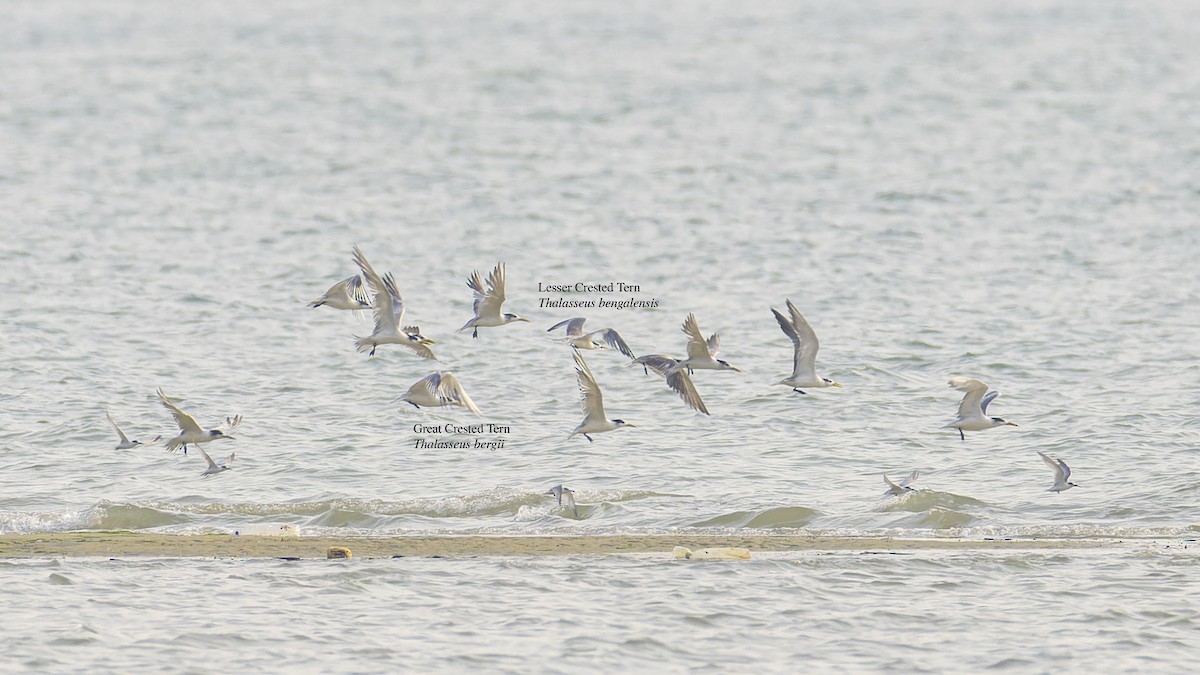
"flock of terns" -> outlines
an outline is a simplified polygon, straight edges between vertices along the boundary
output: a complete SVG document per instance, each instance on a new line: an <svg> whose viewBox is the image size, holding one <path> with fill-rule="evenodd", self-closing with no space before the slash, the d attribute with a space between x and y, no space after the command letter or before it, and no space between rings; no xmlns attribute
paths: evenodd
<svg viewBox="0 0 1200 675"><path fill-rule="evenodd" d="M565 343L572 347L584 418L567 437L581 436L592 442L591 435L637 425L618 419L609 419L605 412L601 387L579 351L602 349L617 351L648 372L653 371L693 410L710 415L692 379L695 370L743 371L720 358L720 336L715 333L705 338L693 313L688 315L681 326L687 338L686 357L679 359L663 354L636 356L618 332L610 327L585 332L586 317L569 318L549 327L548 333L563 329ZM417 325L404 325L405 303L390 272L380 276L356 245L351 256L361 272L339 282L307 306L373 312L374 329L370 335L355 338L356 350L374 355L381 345L399 345L425 359L437 360L431 346L437 342L423 335ZM817 335L793 303L786 300L787 316L772 307L774 318L793 345L793 373L777 382L802 395L811 389L842 386L817 374L814 362L820 345ZM235 454L215 462L200 444L235 438L227 433L239 425L242 416L228 417L223 424L210 428L203 427L159 389L156 394L179 428L179 434L162 442L168 450L196 448L208 464L200 476L207 478L230 469ZM457 332L471 329L473 338L477 338L479 329L530 320L501 310L505 297L505 266L500 262L485 279L475 270L466 283L473 293L473 315ZM965 377L950 378L949 387L964 392L956 418L942 428L956 429L965 442L965 431L979 431L1017 424L987 414L988 405L1000 394L979 380ZM419 379L399 399L418 408L456 406L481 414L457 377L450 371L438 371ZM1069 481L1071 471L1064 461L1037 452L1054 472L1055 481L1048 491L1061 492L1077 485ZM899 496L911 491L920 473L916 471L898 484L885 475L886 495ZM117 450L160 442L162 435L143 441L128 439L109 414L107 419L120 438ZM546 493L575 510L573 491L559 484Z"/></svg>

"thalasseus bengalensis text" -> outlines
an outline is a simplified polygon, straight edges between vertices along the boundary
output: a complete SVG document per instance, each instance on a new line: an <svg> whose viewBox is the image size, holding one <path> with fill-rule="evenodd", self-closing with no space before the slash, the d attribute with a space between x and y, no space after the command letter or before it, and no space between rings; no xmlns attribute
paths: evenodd
<svg viewBox="0 0 1200 675"><path fill-rule="evenodd" d="M1058 493L1079 485L1068 481L1071 474L1071 470L1063 460L1059 459L1055 460L1040 451L1037 451L1043 461L1054 471L1055 479L1054 485L1047 490Z"/></svg>
<svg viewBox="0 0 1200 675"><path fill-rule="evenodd" d="M214 461L203 448L197 448L207 463L206 469L202 472L201 476L207 478L211 476L230 469L235 455L232 453L226 458L221 460L219 463Z"/></svg>
<svg viewBox="0 0 1200 675"><path fill-rule="evenodd" d="M501 312L501 307L505 299L505 268L503 263L499 263L488 276L486 288L479 271L473 271L467 282L468 287L472 289L474 297L473 306L474 315L458 332L473 328L472 337L477 339L478 327L494 327L516 322L526 322L530 320L515 314Z"/></svg>
<svg viewBox="0 0 1200 675"><path fill-rule="evenodd" d="M636 425L617 419L610 420L606 418L603 403L602 393L593 375L579 353L576 350L573 354L576 365L578 383L582 399L582 403L585 416L583 420L568 437L568 439L577 434L583 435L590 443L592 439L589 434L609 431L624 427L632 427Z"/></svg>
<svg viewBox="0 0 1200 675"><path fill-rule="evenodd" d="M561 508L565 499L567 504L572 510L575 517L578 518L578 511L574 496L574 491L560 484L550 489L544 494L556 497L558 506Z"/></svg>
<svg viewBox="0 0 1200 675"><path fill-rule="evenodd" d="M166 449L172 451L182 446L185 455L187 451L187 445L192 444L197 445L220 439L227 439L235 439L224 432L239 425L242 419L240 414L231 418L227 417L225 424L215 428L209 429L202 428L193 417L176 406L165 394L160 387L157 392L161 402L171 413L180 429L181 433L165 442Z"/></svg>
<svg viewBox="0 0 1200 675"><path fill-rule="evenodd" d="M949 386L960 391L966 392L959 406L957 419L942 428L954 428L960 431L961 440L965 440L964 430L979 431L1001 426L1019 426L1013 423L998 417L988 417L986 411L989 403L998 396L999 392L988 393L988 386L977 379L962 377L954 377L949 380Z"/></svg>
<svg viewBox="0 0 1200 675"><path fill-rule="evenodd" d="M161 439L161 435L144 442L136 439L131 440L126 435L118 426L108 411L106 411L106 416L109 423L118 436L120 440L115 449L119 450L128 449L156 442Z"/></svg>
<svg viewBox="0 0 1200 675"><path fill-rule="evenodd" d="M888 487L884 494L892 496L898 496L906 493L915 491L916 490L908 485L916 481L919 476L919 470L914 470L909 476L898 484L894 483L885 473L883 477L885 482Z"/></svg>
<svg viewBox="0 0 1200 675"><path fill-rule="evenodd" d="M364 310L372 308L370 298L365 288L361 277L355 275L339 282L327 290L323 296L309 303L309 307L314 308L325 306L341 310Z"/></svg>
<svg viewBox="0 0 1200 675"><path fill-rule="evenodd" d="M679 362L690 372L696 369L730 370L738 372L742 371L723 360L714 358L720 352L720 340L719 335L715 333L705 340L700 330L694 313L690 313L683 324L682 331L688 336L687 357Z"/></svg>
<svg viewBox="0 0 1200 675"><path fill-rule="evenodd" d="M815 371L815 360L819 347L819 340L811 327L791 301L787 299L788 319L772 307L772 311L783 332L791 339L794 348L793 361L793 370L792 375L776 383L792 387L797 393L804 394L803 388L841 387L842 385L817 375Z"/></svg>
<svg viewBox="0 0 1200 675"><path fill-rule="evenodd" d="M405 305L390 272L381 277L372 267L356 244L353 248L353 258L365 277L373 298L375 325L374 331L369 337L356 337L355 343L359 352L368 351L372 357L380 344L397 344L409 349L425 359L437 360L429 346L435 342L420 334L419 328L414 326L401 327L405 310Z"/></svg>
<svg viewBox="0 0 1200 675"><path fill-rule="evenodd" d="M566 342L576 349L613 349L632 359L636 358L629 347L615 329L606 328L584 333L583 326L587 319L583 317L576 317L559 322L546 331L551 332L561 327L566 326Z"/></svg>
<svg viewBox="0 0 1200 675"><path fill-rule="evenodd" d="M679 395L684 402L694 409L706 415L710 414L700 396L696 390L693 382L686 369L679 360L660 354L654 354L635 358L631 365L642 365L645 372L651 369L664 378L668 386Z"/></svg>
<svg viewBox="0 0 1200 675"><path fill-rule="evenodd" d="M476 414L481 415L479 410L465 391L460 382L453 373L447 371L430 374L414 383L399 400L405 401L418 408L424 407L457 406L465 408Z"/></svg>

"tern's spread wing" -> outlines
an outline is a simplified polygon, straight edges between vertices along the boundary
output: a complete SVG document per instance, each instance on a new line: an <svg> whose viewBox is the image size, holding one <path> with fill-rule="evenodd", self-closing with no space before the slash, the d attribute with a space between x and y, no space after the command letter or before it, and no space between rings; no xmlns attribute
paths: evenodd
<svg viewBox="0 0 1200 675"><path fill-rule="evenodd" d="M454 374L449 372L441 373L440 381L436 387L436 394L442 401L448 401L465 408L480 416L481 414L479 410L465 391L460 382Z"/></svg>
<svg viewBox="0 0 1200 675"><path fill-rule="evenodd" d="M373 296L375 326L374 335L381 335L395 334L399 325L403 319L404 305L393 278L390 272L381 278L367 260L357 244L353 248L353 257L363 274Z"/></svg>
<svg viewBox="0 0 1200 675"><path fill-rule="evenodd" d="M167 398L161 388L156 391L163 405L170 411L181 431L186 433L189 432L201 435L204 431L192 416L183 411Z"/></svg>
<svg viewBox="0 0 1200 675"><path fill-rule="evenodd" d="M559 322L546 331L551 332L561 327L566 326L566 335L569 337L578 337L583 335L582 327L586 321L586 317L575 317Z"/></svg>
<svg viewBox="0 0 1200 675"><path fill-rule="evenodd" d="M706 342L706 346L710 356L715 357L720 351L720 338L718 333L715 333L710 336Z"/></svg>
<svg viewBox="0 0 1200 675"><path fill-rule="evenodd" d="M231 453L226 459L221 462L221 466L225 467L227 469L230 467L235 457L235 453Z"/></svg>
<svg viewBox="0 0 1200 675"><path fill-rule="evenodd" d="M582 397L582 404L585 415L584 424L590 421L599 422L606 421L603 405L602 393L594 377L589 368L577 351L573 353L577 371L578 384Z"/></svg>
<svg viewBox="0 0 1200 675"><path fill-rule="evenodd" d="M566 501L568 506L570 507L575 517L578 517L578 509L573 495L573 491L568 488L563 488L560 494Z"/></svg>
<svg viewBox="0 0 1200 675"><path fill-rule="evenodd" d="M352 300L356 301L365 306L371 305L371 299L367 290L364 286L362 278L358 274L342 282L346 287L347 294Z"/></svg>
<svg viewBox="0 0 1200 675"><path fill-rule="evenodd" d="M666 371L665 378L667 385L678 394L687 405L701 413L709 415L705 405L697 391L690 377L684 368L675 367Z"/></svg>
<svg viewBox="0 0 1200 675"><path fill-rule="evenodd" d="M903 485L898 485L891 480L885 473L883 476L885 483L890 488L884 494L898 495L904 493Z"/></svg>
<svg viewBox="0 0 1200 675"><path fill-rule="evenodd" d="M982 414L986 415L988 406L995 398L999 396L999 391L993 391L986 394L980 402L980 409Z"/></svg>
<svg viewBox="0 0 1200 675"><path fill-rule="evenodd" d="M961 402L958 411L958 417L961 419L983 415L982 400L987 391L987 385L977 379L962 377L954 377L949 380L949 387L966 393Z"/></svg>
<svg viewBox="0 0 1200 675"><path fill-rule="evenodd" d="M913 470L910 475L899 484L902 487L907 487L918 479L919 475L919 470Z"/></svg>
<svg viewBox="0 0 1200 675"><path fill-rule="evenodd" d="M401 346L411 350L418 355L426 359L433 360L437 360L436 356L428 345L418 341L409 341L399 343Z"/></svg>
<svg viewBox="0 0 1200 675"><path fill-rule="evenodd" d="M422 378L412 385L411 385L404 398L414 397L423 400L432 400L438 397L438 387L442 377L441 373L436 372Z"/></svg>
<svg viewBox="0 0 1200 675"><path fill-rule="evenodd" d="M1046 464L1054 471L1056 483L1065 481L1070 471L1062 461L1053 459L1040 451L1038 453Z"/></svg>
<svg viewBox="0 0 1200 675"><path fill-rule="evenodd" d="M659 375L665 375L666 371L680 363L676 359L660 354L652 354L639 357L633 360L632 364L641 365L655 371Z"/></svg>
<svg viewBox="0 0 1200 675"><path fill-rule="evenodd" d="M636 357L630 348L620 335L613 328L609 328L597 331L592 335L598 334L601 338L610 348L615 350L632 359Z"/></svg>
<svg viewBox="0 0 1200 675"><path fill-rule="evenodd" d="M786 302L790 317L791 323L799 340L800 348L795 359L798 363L803 362L809 370L813 370L816 357L820 344L815 332L789 298Z"/></svg>
<svg viewBox="0 0 1200 675"><path fill-rule="evenodd" d="M218 470L219 466L203 448L198 445L194 446L201 454L207 463L206 473L210 471Z"/></svg>
<svg viewBox="0 0 1200 675"><path fill-rule="evenodd" d="M710 357L709 347L708 343L704 338L700 330L694 313L690 313L685 320L682 326L682 330L688 337L687 351L688 359L700 361L707 361Z"/></svg>
<svg viewBox="0 0 1200 675"><path fill-rule="evenodd" d="M805 342L793 322L772 307L772 311L782 331L791 339L794 348L793 363L793 372L790 379L797 380L815 380L815 351L809 347L809 343Z"/></svg>
<svg viewBox="0 0 1200 675"><path fill-rule="evenodd" d="M475 271L468 280L468 285L474 293L474 300L473 307L476 319L488 316L499 317L501 313L501 306L505 299L505 269L503 263L499 263L488 276L486 288L479 273Z"/></svg>
<svg viewBox="0 0 1200 675"><path fill-rule="evenodd" d="M365 307L370 305L370 298L363 284L362 278L358 275L354 275L339 282L330 288L326 293L326 297L331 298L341 298L345 300L349 303L357 302Z"/></svg>
<svg viewBox="0 0 1200 675"><path fill-rule="evenodd" d="M106 411L106 416L110 425L118 435L122 443L129 444L129 440L127 437L117 425L113 419L110 413Z"/></svg>

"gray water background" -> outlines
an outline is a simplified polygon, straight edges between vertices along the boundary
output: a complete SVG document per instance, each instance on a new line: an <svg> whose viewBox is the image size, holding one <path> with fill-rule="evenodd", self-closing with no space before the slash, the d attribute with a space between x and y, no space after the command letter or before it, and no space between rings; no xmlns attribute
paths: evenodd
<svg viewBox="0 0 1200 675"><path fill-rule="evenodd" d="M1197 520L1198 289L1200 186L1200 7L1184 3L655 3L285 3L13 2L0 5L0 451L0 532L142 528L170 532L268 531L288 523L313 533L508 532L804 531L856 535L1186 537ZM635 283L657 309L589 310L591 324L617 327L637 353L683 353L682 319L691 311L744 374L699 372L694 379L713 416L690 412L661 382L612 353L586 353L610 412L638 428L566 440L580 418L571 354L543 330L578 311L541 308L538 283ZM387 346L372 358L353 352L351 336L369 331L368 320L304 304L353 271L351 244L397 278L412 320L438 342L439 365ZM392 401L433 368L454 369L489 422L511 426L503 450L415 450L413 425L476 421L462 410L418 411ZM209 445L215 454L237 453L233 471L201 481L202 461L153 448L116 452L105 409L135 436L171 432L172 423L153 395L160 385L205 424L244 414L237 441ZM817 368L846 387L801 396L773 383L790 373L790 345L769 312L793 299L823 340ZM466 274L507 263L509 309L533 322L455 335L471 313ZM959 437L948 429L960 396L944 384L954 374L978 377L1003 393L990 410L1021 425ZM1036 449L1066 459L1082 487L1057 496ZM897 478L919 467L923 492L901 501L882 500L882 472ZM566 518L541 492L560 481L576 489L582 517ZM605 562L662 594L681 593L645 566ZM128 594L104 568L62 562L97 578L96 598ZM1126 591L1099 584L1078 600L1096 614ZM153 589L194 572L194 562L171 561ZM9 563L7 578L42 578L44 563ZM936 576L904 564L888 572L918 586ZM487 563L441 567L459 581L474 579ZM1051 602L1030 612L1033 625L1059 625ZM1118 556L1130 577L1153 573L1155 564ZM1158 592L1195 593L1195 566L1186 564L1183 585ZM1156 640L1132 638L1107 655L1136 653ZM841 653L825 660L876 669L889 661L850 661ZM567 574L580 562L532 561ZM1149 619L1134 613L1119 619L1143 631ZM1036 555L1023 563L1048 573L1055 567ZM122 651L113 667L146 665ZM830 634L865 625L849 615ZM485 643L505 628L474 627ZM984 575L958 561L955 574ZM806 600L784 591L786 607Z"/></svg>

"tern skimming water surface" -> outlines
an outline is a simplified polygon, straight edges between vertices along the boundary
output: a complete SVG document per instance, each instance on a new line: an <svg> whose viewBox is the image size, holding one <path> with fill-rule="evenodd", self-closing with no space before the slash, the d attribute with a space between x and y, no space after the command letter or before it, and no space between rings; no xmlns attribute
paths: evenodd
<svg viewBox="0 0 1200 675"><path fill-rule="evenodd" d="M544 494L556 497L558 506L561 508L565 499L568 506L572 511L574 516L578 519L578 511L574 496L574 491L560 484L550 489Z"/></svg>
<svg viewBox="0 0 1200 675"><path fill-rule="evenodd" d="M919 470L914 470L910 475L898 484L894 482L884 473L884 481L888 488L884 493L885 495L898 496L906 493L916 491L909 485L916 481L919 476Z"/></svg>
<svg viewBox="0 0 1200 675"><path fill-rule="evenodd" d="M1037 451L1043 461L1054 471L1055 481L1052 487L1046 490L1060 493L1073 487L1078 487L1078 485L1069 481L1071 470L1062 459L1053 459L1040 451Z"/></svg>
<svg viewBox="0 0 1200 675"><path fill-rule="evenodd" d="M110 413L106 411L106 416L109 423L120 439L118 444L115 449L119 450L132 448L156 442L161 439L161 436L157 436L144 442L136 439L131 440L126 435L118 426L112 417Z"/></svg>
<svg viewBox="0 0 1200 675"><path fill-rule="evenodd" d="M197 448L208 465L201 475L204 479L211 476L231 469L231 465L234 459L235 454L231 453L228 457L223 459L219 462L214 461L203 448Z"/></svg>

